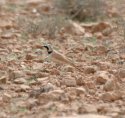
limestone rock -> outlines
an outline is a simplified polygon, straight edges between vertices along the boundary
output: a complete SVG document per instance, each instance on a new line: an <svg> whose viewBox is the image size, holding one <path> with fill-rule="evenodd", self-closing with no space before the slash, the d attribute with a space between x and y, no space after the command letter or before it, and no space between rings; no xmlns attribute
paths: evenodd
<svg viewBox="0 0 125 118"><path fill-rule="evenodd" d="M105 91L110 91L117 90L119 87L117 83L114 79L110 79L112 80L108 80L105 84L103 88Z"/></svg>
<svg viewBox="0 0 125 118"><path fill-rule="evenodd" d="M7 77L6 76L2 76L1 78L0 76L0 84L5 84L7 81Z"/></svg>
<svg viewBox="0 0 125 118"><path fill-rule="evenodd" d="M119 78L125 78L125 69L119 69L116 73Z"/></svg>
<svg viewBox="0 0 125 118"><path fill-rule="evenodd" d="M94 74L97 70L97 68L93 66L87 66L86 68L85 66L84 72L87 74Z"/></svg>
<svg viewBox="0 0 125 118"><path fill-rule="evenodd" d="M17 78L20 78L25 76L25 73L21 71L16 71L12 69L9 69L8 74L9 72L9 80L13 80Z"/></svg>
<svg viewBox="0 0 125 118"><path fill-rule="evenodd" d="M21 77L22 78L18 78L14 80L14 83L19 84L23 84L27 82L26 79Z"/></svg>
<svg viewBox="0 0 125 118"><path fill-rule="evenodd" d="M63 80L63 84L67 86L68 87L73 87L77 85L76 82L75 78L70 78L69 76L68 78L64 78Z"/></svg>
<svg viewBox="0 0 125 118"><path fill-rule="evenodd" d="M23 84L21 85L20 86L20 91L25 91L30 89L30 86L28 85Z"/></svg>
<svg viewBox="0 0 125 118"><path fill-rule="evenodd" d="M122 98L122 93L121 92L116 90L116 91L107 92L102 94L101 97L102 100L105 101L111 102L112 101L118 100Z"/></svg>
<svg viewBox="0 0 125 118"><path fill-rule="evenodd" d="M76 90L77 95L85 94L86 90L85 91L84 87L77 87Z"/></svg>
<svg viewBox="0 0 125 118"><path fill-rule="evenodd" d="M87 113L97 113L97 107L94 105L84 104L86 105L81 105L83 106L79 107L78 111L80 114Z"/></svg>
<svg viewBox="0 0 125 118"><path fill-rule="evenodd" d="M97 72L95 76L97 84L105 84L107 81L108 80L110 79L109 74L108 72L104 71L100 71L98 72Z"/></svg>
<svg viewBox="0 0 125 118"><path fill-rule="evenodd" d="M10 94L6 93L4 93L2 98L4 102L10 102L11 97L12 98Z"/></svg>

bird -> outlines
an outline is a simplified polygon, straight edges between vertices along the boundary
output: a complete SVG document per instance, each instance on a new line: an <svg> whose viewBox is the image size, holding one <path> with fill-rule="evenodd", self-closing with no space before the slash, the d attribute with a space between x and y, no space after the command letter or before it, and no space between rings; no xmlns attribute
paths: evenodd
<svg viewBox="0 0 125 118"><path fill-rule="evenodd" d="M66 56L55 50L54 50L50 44L43 45L44 48L46 48L48 55L49 58L49 55L53 62L54 61L55 63L66 64L67 64L73 67L81 72L83 71L79 68L78 68L74 62L72 62L72 60L66 57Z"/></svg>

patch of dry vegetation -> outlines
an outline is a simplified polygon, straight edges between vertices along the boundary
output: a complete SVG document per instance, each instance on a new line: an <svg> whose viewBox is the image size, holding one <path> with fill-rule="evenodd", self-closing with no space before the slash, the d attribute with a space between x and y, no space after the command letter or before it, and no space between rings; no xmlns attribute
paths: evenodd
<svg viewBox="0 0 125 118"><path fill-rule="evenodd" d="M106 11L106 9L104 9L105 4L104 3L102 0L67 0L69 1L65 0L55 0L55 6L62 12L68 15L72 18L76 19L80 21L93 21L97 20L101 18L104 18L105 15L103 15L107 13L105 13Z"/></svg>
<svg viewBox="0 0 125 118"><path fill-rule="evenodd" d="M22 34L23 37L28 36L38 37L42 35L45 35L51 38L55 38L56 34L60 32L61 30L62 29L69 25L70 24L68 20L66 19L67 18L59 15L55 15L53 16L46 16L42 17L42 16L38 18L34 19L30 18L32 19L25 17L19 17L18 20L18 24L21 30Z"/></svg>
<svg viewBox="0 0 125 118"><path fill-rule="evenodd" d="M125 21L123 17L121 16L117 17L115 20L115 24L117 28L117 33L125 39Z"/></svg>

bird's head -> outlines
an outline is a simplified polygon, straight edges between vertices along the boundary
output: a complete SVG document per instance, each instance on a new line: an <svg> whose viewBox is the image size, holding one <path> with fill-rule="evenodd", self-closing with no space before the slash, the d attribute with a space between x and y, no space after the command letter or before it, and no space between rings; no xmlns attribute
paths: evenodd
<svg viewBox="0 0 125 118"><path fill-rule="evenodd" d="M54 51L53 50L50 44L43 45L44 48L46 48L48 54L50 54Z"/></svg>

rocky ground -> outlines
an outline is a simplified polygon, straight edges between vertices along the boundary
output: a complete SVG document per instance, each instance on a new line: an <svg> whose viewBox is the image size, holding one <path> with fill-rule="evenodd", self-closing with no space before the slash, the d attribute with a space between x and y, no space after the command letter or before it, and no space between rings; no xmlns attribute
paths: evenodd
<svg viewBox="0 0 125 118"><path fill-rule="evenodd" d="M125 62L125 48L124 29L123 25L125 24L124 19L119 18L119 20L115 21L114 17L125 13L125 6L124 1L120 0L119 3L115 1L110 0L106 9L108 9L108 19L97 22L80 22L68 20L65 23L58 19L56 22L51 22L54 17L44 19L45 15L50 17L53 15L52 10L53 10L52 1L48 0L1 0L0 3L0 71L0 118L50 118L125 118ZM44 55L44 50L41 49L41 44L48 43L52 45L54 49L65 55L73 61L81 71L74 68L67 64L59 64L50 60L46 61ZM63 26L67 26L61 29L61 31L55 32L54 26L62 27ZM36 21L36 25L33 24L32 20ZM39 22L39 17L44 20ZM37 25L37 28L33 27Z"/></svg>

